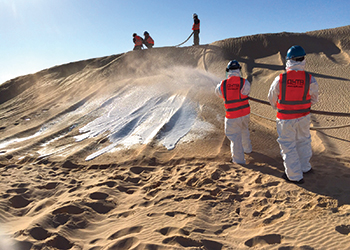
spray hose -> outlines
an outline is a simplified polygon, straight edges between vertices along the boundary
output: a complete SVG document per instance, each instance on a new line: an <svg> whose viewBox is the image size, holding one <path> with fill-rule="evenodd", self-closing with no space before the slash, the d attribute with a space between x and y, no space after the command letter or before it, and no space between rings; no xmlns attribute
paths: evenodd
<svg viewBox="0 0 350 250"><path fill-rule="evenodd" d="M177 47L178 47L182 45L188 41L193 34L195 32L192 32L188 38L183 42L177 45L174 46Z"/></svg>
<svg viewBox="0 0 350 250"><path fill-rule="evenodd" d="M346 117L350 117L350 113L336 112L332 112L315 110L311 110L310 113L321 115L337 116ZM336 129L341 128L350 127L350 124L346 124L344 125L335 126L325 127L310 127L311 130L317 130L332 129ZM249 97L250 100L256 102L261 103L266 105L270 105L270 103L266 101L258 99L251 97ZM275 120L258 114L251 112L251 114L255 115L268 120L275 121Z"/></svg>

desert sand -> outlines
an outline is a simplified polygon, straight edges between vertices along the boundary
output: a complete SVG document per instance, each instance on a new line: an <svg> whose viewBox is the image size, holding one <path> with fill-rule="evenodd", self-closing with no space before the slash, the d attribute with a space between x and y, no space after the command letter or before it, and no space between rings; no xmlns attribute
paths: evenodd
<svg viewBox="0 0 350 250"><path fill-rule="evenodd" d="M138 250L199 249L206 250L251 249L307 250L314 249L350 249L350 117L350 72L350 26L303 33L262 34L222 40L206 45L183 47L161 47L150 50L135 51L56 66L33 74L15 78L0 85L0 250L14 250L64 249L79 250ZM279 151L275 121L276 110L262 103L250 101L252 113L250 127L253 152L246 155L247 165L230 164L229 142L224 134L224 109L222 101L214 93L214 88L225 76L225 67L230 60L236 59L242 64L242 73L252 84L251 97L267 102L268 90L274 78L284 71L286 51L293 45L301 45L307 52L307 70L317 79L320 89L319 103L313 106L313 110L338 113L342 115L312 113L313 173L304 176L305 184L296 185L281 178L284 169Z"/></svg>

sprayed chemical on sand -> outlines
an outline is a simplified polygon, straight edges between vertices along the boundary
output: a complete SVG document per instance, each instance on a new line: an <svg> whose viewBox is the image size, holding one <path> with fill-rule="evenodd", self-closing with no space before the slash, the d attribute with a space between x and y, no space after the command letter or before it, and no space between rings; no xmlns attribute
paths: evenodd
<svg viewBox="0 0 350 250"><path fill-rule="evenodd" d="M63 156L75 151L79 151L82 147L79 143L87 139L102 136L110 141L109 145L99 149L86 157L86 160L91 160L102 154L139 145L153 143L164 146L169 150L174 149L179 141L192 141L202 137L208 132L213 131L214 125L200 119L206 100L201 99L204 94L214 99L214 86L218 83L219 79L210 73L189 67L174 66L170 68L160 70L156 72L150 72L142 77L121 79L105 85L101 84L96 84L102 91L88 99L75 108L61 114L43 124L38 129L28 136L7 138L0 143L0 149L9 152L19 150L17 145L26 141L36 141L47 134L51 134L65 123L67 128L53 137L51 136L47 139L42 139L37 152L40 156L58 155ZM76 142L57 146L58 141L64 141L72 129L79 127L79 134L74 136Z"/></svg>
<svg viewBox="0 0 350 250"><path fill-rule="evenodd" d="M133 81L116 93L108 97L102 105L98 109L99 116L79 130L82 134L75 137L77 141L97 136L104 133L109 133L108 137L112 144L88 156L85 160L90 160L104 153L123 148L127 148L134 145L147 144L155 140L163 145L169 150L173 149L182 137L186 136L192 129L192 135L200 131L204 133L211 130L212 125L199 119L198 116L202 104L195 98L197 91L213 91L214 84L219 81L217 78L203 71L181 67L177 67L162 71L160 76L155 77L147 77Z"/></svg>

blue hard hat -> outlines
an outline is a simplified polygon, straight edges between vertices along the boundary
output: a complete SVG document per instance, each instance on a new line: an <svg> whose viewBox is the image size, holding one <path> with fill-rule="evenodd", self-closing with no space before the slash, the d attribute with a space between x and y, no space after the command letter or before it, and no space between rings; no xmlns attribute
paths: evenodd
<svg viewBox="0 0 350 250"><path fill-rule="evenodd" d="M237 60L233 60L229 62L227 66L226 71L227 72L230 70L241 69L241 67Z"/></svg>
<svg viewBox="0 0 350 250"><path fill-rule="evenodd" d="M305 50L300 46L299 45L295 45L290 48L289 49L287 53L286 59L288 60L291 59L295 59L300 58L305 56L306 54Z"/></svg>

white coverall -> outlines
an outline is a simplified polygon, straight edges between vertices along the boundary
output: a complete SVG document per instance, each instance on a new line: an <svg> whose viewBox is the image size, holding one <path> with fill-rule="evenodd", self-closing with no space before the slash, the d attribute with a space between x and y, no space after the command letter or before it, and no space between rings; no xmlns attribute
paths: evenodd
<svg viewBox="0 0 350 250"><path fill-rule="evenodd" d="M276 119L277 130L279 137L277 140L280 146L281 151L280 152L284 162L285 172L290 181L298 181L303 179L303 172L308 172L311 168L309 161L312 155L310 128L310 114L299 118L286 120L282 119ZM274 109L277 109L278 96L280 92L279 80L279 76L277 76L271 85L268 95L269 102ZM311 76L309 93L311 97L311 105L312 105L318 102L318 85L315 78ZM304 71L305 65L305 59L300 62L292 60L288 60L286 64L286 70L289 71L293 70L298 71Z"/></svg>
<svg viewBox="0 0 350 250"><path fill-rule="evenodd" d="M232 159L232 163L245 164L246 162L244 157L244 153L252 153L252 148L249 131L248 127L250 119L250 114L245 116L232 119L225 118L225 133L228 138L231 142L230 144ZM246 79L241 92L242 95L249 95L250 91L250 82ZM237 76L241 77L240 70L236 69L237 70L229 70L227 79L232 76ZM217 96L223 98L223 94L221 91L221 81L216 87L215 92Z"/></svg>

